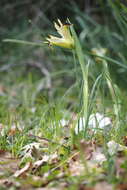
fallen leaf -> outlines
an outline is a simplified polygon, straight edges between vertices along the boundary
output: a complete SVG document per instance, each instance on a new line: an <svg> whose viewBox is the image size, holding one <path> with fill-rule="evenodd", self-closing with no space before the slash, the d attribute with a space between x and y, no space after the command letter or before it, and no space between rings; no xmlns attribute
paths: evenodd
<svg viewBox="0 0 127 190"><path fill-rule="evenodd" d="M6 89L1 83L0 85L0 96L1 96L5 95Z"/></svg>
<svg viewBox="0 0 127 190"><path fill-rule="evenodd" d="M127 183L125 184L124 182L123 184L119 184L117 187L117 190L127 190Z"/></svg>
<svg viewBox="0 0 127 190"><path fill-rule="evenodd" d="M127 136L124 136L123 138L123 142L126 147L127 145Z"/></svg>
<svg viewBox="0 0 127 190"><path fill-rule="evenodd" d="M27 171L28 171L32 168L32 164L33 163L29 162L24 166L25 167L15 172L13 176L16 177L25 176Z"/></svg>
<svg viewBox="0 0 127 190"><path fill-rule="evenodd" d="M84 165L79 161L75 161L71 160L69 163L69 169L71 176L78 176L83 174L84 170Z"/></svg>
<svg viewBox="0 0 127 190"><path fill-rule="evenodd" d="M21 162L23 162L26 160L24 159L30 158L31 160L40 159L42 157L42 153L44 150L44 149L41 144L42 143L33 142L35 143L31 143L27 145L26 145L22 148L21 153L22 158Z"/></svg>
<svg viewBox="0 0 127 190"><path fill-rule="evenodd" d="M80 141L81 150L82 154L83 152L86 160L90 160L92 158L92 154L95 148L95 147L92 141L85 141L84 139Z"/></svg>
<svg viewBox="0 0 127 190"><path fill-rule="evenodd" d="M11 180L7 179L0 179L0 188L1 186L5 187L3 186L7 187L11 187L13 184L13 182Z"/></svg>
<svg viewBox="0 0 127 190"><path fill-rule="evenodd" d="M99 182L101 183L97 183L93 189L94 190L113 190L113 189L112 185L107 183L108 182Z"/></svg>
<svg viewBox="0 0 127 190"><path fill-rule="evenodd" d="M4 176L5 177L6 175L14 173L18 168L19 160L12 157L11 153L3 150L0 150L0 176Z"/></svg>
<svg viewBox="0 0 127 190"><path fill-rule="evenodd" d="M54 164L58 163L59 160L57 152L54 153L50 155L49 164Z"/></svg>
<svg viewBox="0 0 127 190"><path fill-rule="evenodd" d="M36 172L37 170L38 169L44 164L48 162L49 158L49 156L45 155L44 155L42 159L43 160L39 160L34 163L32 169L33 172Z"/></svg>
<svg viewBox="0 0 127 190"><path fill-rule="evenodd" d="M63 188L57 187L47 187L43 188L39 188L36 190L65 190Z"/></svg>
<svg viewBox="0 0 127 190"><path fill-rule="evenodd" d="M18 128L18 126L14 124L13 124L10 129L8 133L8 136L13 136L18 132L22 132L22 130Z"/></svg>
<svg viewBox="0 0 127 190"><path fill-rule="evenodd" d="M102 152L102 148L98 147L97 149L96 147L96 150L92 152L91 162L93 162L93 163L98 165L102 165L103 162L107 160L106 157Z"/></svg>
<svg viewBox="0 0 127 190"><path fill-rule="evenodd" d="M121 167L122 165L122 163L123 165L125 160L126 162L126 157L127 156L122 156L124 157L117 157L115 161L116 175L117 177L121 177L122 175L122 178L126 178L127 177L127 173L125 169L123 168L125 167ZM125 165L126 163L125 161Z"/></svg>

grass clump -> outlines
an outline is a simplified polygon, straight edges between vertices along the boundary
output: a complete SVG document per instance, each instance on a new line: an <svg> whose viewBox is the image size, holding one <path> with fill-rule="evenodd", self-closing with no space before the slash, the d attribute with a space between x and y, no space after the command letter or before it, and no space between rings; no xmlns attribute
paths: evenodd
<svg viewBox="0 0 127 190"><path fill-rule="evenodd" d="M100 188L121 189L124 185L126 188L126 179L127 175L126 166L127 143L126 132L126 113L127 109L126 96L126 55L125 51L126 47L126 17L126 9L125 5L118 2L113 2L109 0L106 4L113 23L112 28L108 16L102 15L102 19L104 19L104 25L83 13L74 5L75 19L80 29L77 36L76 25L72 25L69 20L64 24L59 20L55 27L62 38L51 36L47 39L50 45L59 46L55 49L50 49L44 44L8 39L4 40L5 42L18 43L22 43L22 45L38 45L37 49L30 46L24 46L29 48L36 54L33 54L34 60L38 59L38 63L32 62L29 54L27 58L28 64L13 66L18 58L14 56L15 60L11 60L12 64L11 67L2 67L1 71L0 98L0 132L1 136L0 141L0 150L2 167L0 167L0 178L7 181L9 183L0 182L1 188L6 188L7 184L11 184L9 188L21 189L26 187L35 189L39 187L66 189L87 189L91 188L96 190ZM47 67L39 61L43 57L43 61L47 63ZM18 44L17 52L23 50ZM2 171L3 166L8 172ZM9 158L13 159L7 164ZM102 3L100 9L104 8ZM43 56L39 56L43 51ZM13 165L15 158L15 168ZM11 177L7 179L10 174Z"/></svg>

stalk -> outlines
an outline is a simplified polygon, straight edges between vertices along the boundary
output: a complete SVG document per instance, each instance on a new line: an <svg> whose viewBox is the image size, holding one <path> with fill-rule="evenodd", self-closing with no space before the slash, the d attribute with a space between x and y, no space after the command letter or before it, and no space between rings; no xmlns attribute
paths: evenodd
<svg viewBox="0 0 127 190"><path fill-rule="evenodd" d="M107 82L108 87L114 104L114 112L116 117L116 121L117 125L116 130L119 128L120 120L120 113L119 115L120 111L119 102L119 98L117 94L116 89L117 86L114 85L110 76L110 75L107 62L104 60L103 61L104 75Z"/></svg>
<svg viewBox="0 0 127 190"><path fill-rule="evenodd" d="M86 64L84 60L84 55L79 41L76 33L74 29L73 30L73 26L70 27L71 31L71 32L75 42L75 48L74 50L76 55L79 62L82 73L83 83L83 90L82 94L83 100L83 105L82 109L83 115L85 119L85 123L84 127L85 125L84 132L84 136L86 136L86 134L88 123L89 111L88 107L89 103L89 94L88 79L88 74L89 64Z"/></svg>

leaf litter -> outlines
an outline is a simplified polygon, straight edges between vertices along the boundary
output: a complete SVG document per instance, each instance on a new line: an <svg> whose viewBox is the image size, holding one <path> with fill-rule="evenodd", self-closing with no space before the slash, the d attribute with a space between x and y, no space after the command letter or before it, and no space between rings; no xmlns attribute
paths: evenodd
<svg viewBox="0 0 127 190"><path fill-rule="evenodd" d="M0 187L6 188L10 187L14 187L21 190L30 189L34 188L39 190L46 189L52 190L53 189L68 189L71 184L72 183L68 181L68 177L73 179L74 178L77 185L77 189L82 190L98 190L103 188L105 190L109 190L113 188L111 184L106 182L105 179L108 171L104 170L108 159L114 159L115 164L114 165L115 168L114 171L116 178L120 180L120 182L115 188L119 190L126 189L126 185L121 178L123 177L125 182L127 177L126 172L126 154L127 150L126 146L119 144L113 140L108 142L105 146L106 146L107 152L104 151L104 147L96 142L96 140L91 140L85 141L84 139L80 140L78 148L74 146L71 147L70 151L67 156L63 159L61 156L61 151L58 149L65 148L64 146L56 146L55 151L51 153L49 150L50 144L62 145L64 144L54 143L54 141L43 138L36 138L36 142L29 143L22 148L18 159L12 157L12 155L9 151L0 150ZM13 128L9 131L8 135L15 136L17 128ZM88 186L93 182L94 186ZM111 121L107 119L107 124ZM3 125L1 125L1 130L3 130ZM69 140L70 136L68 136L67 141ZM65 121L62 121L65 126ZM62 141L65 140L64 136ZM33 135L33 137L38 137L36 136Z"/></svg>

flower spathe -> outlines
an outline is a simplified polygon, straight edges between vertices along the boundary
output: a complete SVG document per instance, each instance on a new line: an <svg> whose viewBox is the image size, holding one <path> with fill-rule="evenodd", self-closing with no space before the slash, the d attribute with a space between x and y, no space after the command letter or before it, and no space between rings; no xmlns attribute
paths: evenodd
<svg viewBox="0 0 127 190"><path fill-rule="evenodd" d="M61 47L71 49L75 48L74 47L74 40L70 32L70 27L69 29L70 25L68 24L62 24L60 20L58 18L58 24L56 23L54 23L54 25L57 31L60 35L61 36L60 38L55 36L51 35L47 38L46 37L47 42L45 42L50 44L48 45L52 45Z"/></svg>

